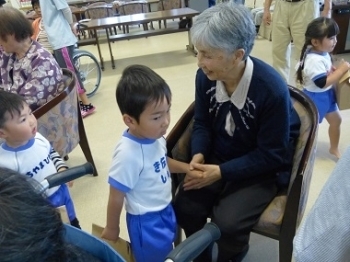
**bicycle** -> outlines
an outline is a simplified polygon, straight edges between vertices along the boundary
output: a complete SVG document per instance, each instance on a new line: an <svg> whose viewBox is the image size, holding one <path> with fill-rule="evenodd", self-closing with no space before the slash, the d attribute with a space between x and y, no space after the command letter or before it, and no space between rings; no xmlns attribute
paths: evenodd
<svg viewBox="0 0 350 262"><path fill-rule="evenodd" d="M100 85L102 72L101 67L96 57L90 52L86 50L80 50L77 45L73 52L73 61L75 66L79 72L79 76L83 84L86 91L86 95L89 97L93 96L97 91ZM83 25L84 19L75 24L76 28L80 36L85 34L84 30L86 29L86 25Z"/></svg>
<svg viewBox="0 0 350 262"><path fill-rule="evenodd" d="M86 95L89 97L93 96L97 91L100 85L102 72L100 65L98 61L94 55L90 52L86 50L81 50L77 48L73 51L73 61L76 68L78 69L79 73L78 78L79 76L83 84L86 91Z"/></svg>

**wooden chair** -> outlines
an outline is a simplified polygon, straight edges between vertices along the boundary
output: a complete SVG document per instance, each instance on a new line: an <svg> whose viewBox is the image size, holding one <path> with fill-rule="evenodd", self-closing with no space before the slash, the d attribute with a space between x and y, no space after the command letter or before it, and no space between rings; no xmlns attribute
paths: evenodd
<svg viewBox="0 0 350 262"><path fill-rule="evenodd" d="M121 4L120 4L118 9L119 15L123 16L124 15L128 15L144 13L148 13L149 11L148 6L148 2L143 0L138 0L140 1L132 1L124 2ZM123 26L123 33L129 33L129 26L127 25L125 26ZM148 30L148 28L147 23L143 24L142 25L144 30Z"/></svg>
<svg viewBox="0 0 350 262"><path fill-rule="evenodd" d="M181 0L160 0L158 4L158 10L161 11L175 9L177 9L182 7ZM165 28L167 27L166 20L163 20L163 23ZM159 23L159 28L161 28L161 20L157 22Z"/></svg>
<svg viewBox="0 0 350 262"><path fill-rule="evenodd" d="M318 124L318 115L316 107L310 99L301 91L293 87L289 86L290 95L295 109L299 116L301 123L300 132L294 156L292 172L288 189L281 190L272 201L265 210L254 227L253 232L275 239L279 241L279 262L291 262L293 247L293 238L297 228L303 216L308 197L308 193L314 164L317 138ZM168 156L181 161L188 162L191 160L190 151L190 141L193 123L194 103L192 103L176 124L167 137L167 142ZM173 184L173 194L183 178L185 174L172 174ZM176 243L182 242L179 238Z"/></svg>
<svg viewBox="0 0 350 262"><path fill-rule="evenodd" d="M105 2L95 2L85 7L85 17L89 19L96 19L110 17L114 16L113 13L113 9L112 5L109 5ZM114 31L114 34L117 34L116 27L113 27ZM110 34L112 34L112 32L111 28L107 29L109 30ZM92 31L91 30L90 35L92 35Z"/></svg>
<svg viewBox="0 0 350 262"><path fill-rule="evenodd" d="M94 176L98 175L96 167L92 156L79 107L78 95L75 87L76 83L75 75L69 69L62 69L66 84L66 88L58 95L51 100L34 111L33 113L38 122L38 131L50 142L53 147L62 157L67 155L79 144L88 162L92 164L94 168Z"/></svg>

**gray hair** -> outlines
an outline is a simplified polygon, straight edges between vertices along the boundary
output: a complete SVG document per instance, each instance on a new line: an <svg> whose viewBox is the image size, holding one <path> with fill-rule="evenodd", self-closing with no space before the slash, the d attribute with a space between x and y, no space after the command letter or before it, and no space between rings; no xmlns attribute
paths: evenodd
<svg viewBox="0 0 350 262"><path fill-rule="evenodd" d="M232 1L219 4L207 9L199 15L194 22L190 32L191 32L191 36L192 42L195 46L200 45L204 47L223 51L227 54L231 54L238 49L245 49L245 54L242 60L245 60L250 53L253 47L256 35L256 31L250 11L241 4L237 4Z"/></svg>

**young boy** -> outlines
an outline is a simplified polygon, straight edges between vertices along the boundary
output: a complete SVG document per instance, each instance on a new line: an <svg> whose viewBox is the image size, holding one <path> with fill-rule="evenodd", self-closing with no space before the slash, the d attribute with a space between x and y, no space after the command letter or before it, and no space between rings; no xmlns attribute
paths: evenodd
<svg viewBox="0 0 350 262"><path fill-rule="evenodd" d="M126 68L123 73L116 90L116 99L124 121L128 128L124 133L115 149L109 175L110 191L107 212L107 224L101 237L113 241L118 240L120 231L119 227L121 210L125 199L127 226L133 253L137 262L157 262L164 261L167 254L171 251L176 231L176 222L174 213L171 203L171 181L170 172L179 173L189 173L189 165L167 158L165 135L170 122L171 91L165 81L157 74L148 67L140 65L134 65Z"/></svg>
<svg viewBox="0 0 350 262"><path fill-rule="evenodd" d="M50 175L68 168L56 151L52 148L48 140L44 138L41 134L37 132L37 121L28 105L22 97L16 94L0 90L0 139L5 140L0 146L0 167L7 168L31 177L40 182ZM80 228L78 218L77 220L74 208L67 186L65 184L45 190L49 200L54 207L65 205L71 225Z"/></svg>

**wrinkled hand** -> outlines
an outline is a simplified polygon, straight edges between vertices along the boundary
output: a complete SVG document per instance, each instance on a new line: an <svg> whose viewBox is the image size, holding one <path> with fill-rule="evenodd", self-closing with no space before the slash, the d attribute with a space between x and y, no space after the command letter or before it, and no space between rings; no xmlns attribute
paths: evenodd
<svg viewBox="0 0 350 262"><path fill-rule="evenodd" d="M102 233L101 238L116 242L117 240L118 242L120 232L120 228L119 227L115 229L110 229L112 228L105 227Z"/></svg>
<svg viewBox="0 0 350 262"><path fill-rule="evenodd" d="M272 21L271 15L270 11L267 11L263 13L263 20L266 25L270 25Z"/></svg>
<svg viewBox="0 0 350 262"><path fill-rule="evenodd" d="M192 170L197 172L194 174L190 172L186 174L186 175L183 186L185 191L188 190L199 189L209 185L215 182L220 179L221 179L221 173L220 169L218 165L208 165L196 163L191 164L193 165L194 170Z"/></svg>

